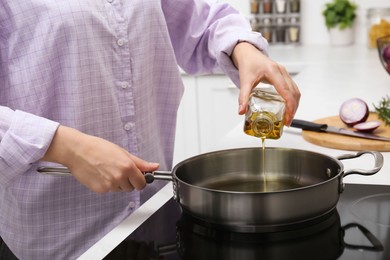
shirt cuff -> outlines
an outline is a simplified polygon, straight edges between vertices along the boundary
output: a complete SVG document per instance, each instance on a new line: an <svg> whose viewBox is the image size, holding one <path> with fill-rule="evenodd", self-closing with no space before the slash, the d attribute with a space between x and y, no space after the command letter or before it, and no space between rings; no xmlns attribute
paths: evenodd
<svg viewBox="0 0 390 260"><path fill-rule="evenodd" d="M242 34L237 37L237 40L231 43L223 52L224 52L219 58L219 62L220 66L225 74L229 76L229 77L233 82L236 86L240 87L239 74L237 68L235 67L231 58L231 55L235 46L240 42L247 42L253 45L263 53L268 56L268 48L269 46L267 40L258 32L251 32L249 33Z"/></svg>
<svg viewBox="0 0 390 260"><path fill-rule="evenodd" d="M59 125L59 123L28 113L17 110L12 113L12 120L0 143L0 172L2 173L0 176L0 184L6 186L20 175L24 173L30 168L32 164L37 162L43 157L51 143L53 137Z"/></svg>
<svg viewBox="0 0 390 260"><path fill-rule="evenodd" d="M233 45L233 48L231 48L228 55L231 56L234 48L238 43L243 42L247 42L251 44L261 51L264 54L268 56L268 47L269 49L268 41L264 38L260 32L255 32L253 31L248 34L239 38L235 45Z"/></svg>
<svg viewBox="0 0 390 260"><path fill-rule="evenodd" d="M4 135L8 130L10 126L15 112L11 109L7 107L1 106L0 107L0 140L2 139Z"/></svg>

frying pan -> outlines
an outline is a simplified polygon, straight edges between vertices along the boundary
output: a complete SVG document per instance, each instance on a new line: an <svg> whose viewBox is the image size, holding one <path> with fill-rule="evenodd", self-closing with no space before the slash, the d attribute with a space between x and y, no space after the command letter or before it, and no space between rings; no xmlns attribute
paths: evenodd
<svg viewBox="0 0 390 260"><path fill-rule="evenodd" d="M381 153L374 151L363 151L352 154L345 154L335 158L311 151L282 148L238 148L211 152L195 156L185 160L176 165L171 172L157 172L146 174L146 178L167 179L172 179L174 198L181 206L184 211L194 217L232 231L245 232L257 232L272 231L318 218L328 213L334 209L344 188L343 178L349 174L371 175L376 173L383 167L383 157ZM355 169L345 170L341 160L357 158L365 154L373 155L374 166L371 170ZM43 168L38 169L39 173L57 174L59 168Z"/></svg>

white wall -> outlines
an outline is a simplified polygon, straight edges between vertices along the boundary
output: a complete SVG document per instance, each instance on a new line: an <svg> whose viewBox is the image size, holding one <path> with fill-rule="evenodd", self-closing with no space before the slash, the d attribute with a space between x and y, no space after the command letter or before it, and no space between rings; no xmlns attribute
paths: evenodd
<svg viewBox="0 0 390 260"><path fill-rule="evenodd" d="M332 1L330 0L301 0L301 13L302 31L301 38L302 44L329 44L328 32L325 26L324 19L321 13L324 7L325 3ZM356 22L354 27L355 31L355 44L366 44L367 40L366 13L368 8L375 7L379 7L381 8L386 7L390 8L390 0L357 0L353 1L358 5L358 12ZM246 16L249 17L250 13L249 4L250 0L220 0L230 4Z"/></svg>

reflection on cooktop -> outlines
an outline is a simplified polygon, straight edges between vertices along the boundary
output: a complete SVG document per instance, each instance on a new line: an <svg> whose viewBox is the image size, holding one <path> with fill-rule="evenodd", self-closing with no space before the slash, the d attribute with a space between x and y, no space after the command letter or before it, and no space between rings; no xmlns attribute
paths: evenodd
<svg viewBox="0 0 390 260"><path fill-rule="evenodd" d="M298 259L302 260L323 259L336 259L341 255L344 248L342 239L343 231L338 213L335 209L328 217L320 222L288 231L257 233L240 233L214 229L198 223L189 216L185 216L180 219L177 225L177 249L178 253L182 259L194 260L203 259L243 259L247 260L264 259Z"/></svg>
<svg viewBox="0 0 390 260"><path fill-rule="evenodd" d="M337 208L320 221L286 231L258 233L238 233L215 229L181 212L179 204L172 199L169 201L108 255L105 259L164 259L168 260L191 259L272 259L285 260L306 259L343 260L390 259L390 186L347 184L340 198Z"/></svg>
<svg viewBox="0 0 390 260"><path fill-rule="evenodd" d="M377 194L369 196L363 197L353 202L351 207L352 211L359 219L364 220L368 220L376 224L382 225L390 228L390 193L380 193L382 194Z"/></svg>

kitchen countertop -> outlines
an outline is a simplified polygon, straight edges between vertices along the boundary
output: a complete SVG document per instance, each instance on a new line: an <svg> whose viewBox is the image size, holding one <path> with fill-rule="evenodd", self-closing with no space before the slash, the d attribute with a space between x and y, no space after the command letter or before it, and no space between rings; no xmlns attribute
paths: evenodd
<svg viewBox="0 0 390 260"><path fill-rule="evenodd" d="M296 114L296 118L308 120L313 120L338 114L338 109L342 102L353 97L359 97L366 101L370 109L383 97L390 94L390 77L379 62L377 50L361 46L333 47L325 46L305 46L285 47L271 46L270 51L270 57L285 66L289 72L296 75L294 79L298 85L302 95L299 109ZM135 212L82 255L79 259L101 259L106 255L131 233L159 208L172 197L173 192L171 183L168 183L164 188L143 205ZM351 152L326 148L308 143L301 137L301 130L285 127L282 137L278 140L266 140L266 147L281 147L315 151L332 157ZM217 150L233 148L261 146L261 140L243 133L243 124L239 124L231 130L213 150ZM382 152L384 159L384 165L378 173L372 176L366 176L350 175L345 178L343 182L352 183L381 184L390 185L390 152ZM344 168L349 169L356 168L371 169L373 165L373 157L364 154L362 157L350 160L343 160Z"/></svg>

